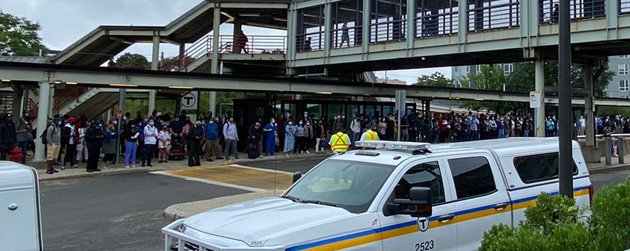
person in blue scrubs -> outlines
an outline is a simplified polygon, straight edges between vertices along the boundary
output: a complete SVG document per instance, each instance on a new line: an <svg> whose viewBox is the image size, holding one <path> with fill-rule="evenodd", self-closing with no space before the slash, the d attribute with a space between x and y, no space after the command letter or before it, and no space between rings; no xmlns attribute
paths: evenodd
<svg viewBox="0 0 630 251"><path fill-rule="evenodd" d="M275 122L275 120L272 116L269 123L265 125L263 129L265 136L266 139L264 144L265 156L274 155L275 155L275 135L277 130L277 126Z"/></svg>

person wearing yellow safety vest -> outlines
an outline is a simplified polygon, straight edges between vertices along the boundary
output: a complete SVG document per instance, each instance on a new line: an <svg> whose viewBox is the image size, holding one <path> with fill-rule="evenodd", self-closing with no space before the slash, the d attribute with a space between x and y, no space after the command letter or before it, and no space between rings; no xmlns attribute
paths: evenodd
<svg viewBox="0 0 630 251"><path fill-rule="evenodd" d="M340 131L335 134L332 135L329 142L331 149L333 153L345 153L348 149L351 144L349 136L345 133L343 129L340 130Z"/></svg>
<svg viewBox="0 0 630 251"><path fill-rule="evenodd" d="M371 129L369 129L363 133L360 139L360 141L369 141L380 140L377 132L376 132Z"/></svg>

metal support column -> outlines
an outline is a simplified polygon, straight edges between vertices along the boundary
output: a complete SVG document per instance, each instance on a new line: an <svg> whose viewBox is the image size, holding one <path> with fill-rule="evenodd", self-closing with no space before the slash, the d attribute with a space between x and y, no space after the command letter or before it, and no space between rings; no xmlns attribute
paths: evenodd
<svg viewBox="0 0 630 251"><path fill-rule="evenodd" d="M48 115L52 115L55 114L53 110L54 108L54 104L55 86L54 84L50 84L51 86L49 93L48 105L47 109Z"/></svg>
<svg viewBox="0 0 630 251"><path fill-rule="evenodd" d="M545 137L545 110L544 95L545 97L544 88L545 77L544 68L544 60L539 59L535 61L535 91L540 93L541 96L540 101L539 108L535 109L534 114L535 112L535 137Z"/></svg>
<svg viewBox="0 0 630 251"><path fill-rule="evenodd" d="M159 70L159 64L160 42L160 36L159 32L154 32L153 37L152 59L151 66L151 70L155 71ZM152 114L153 112L156 108L156 101L157 91L155 90L150 90L148 95L149 97L149 101L148 110L147 114Z"/></svg>
<svg viewBox="0 0 630 251"><path fill-rule="evenodd" d="M583 65L584 78L584 82L585 80L584 86L588 93L585 97L585 114L586 122L585 126L586 126L585 130L586 138L585 146L590 147L595 147L595 122L594 118L593 95L593 67L589 65Z"/></svg>
<svg viewBox="0 0 630 251"><path fill-rule="evenodd" d="M39 82L39 104L37 118L37 131L36 136L42 135L43 131L47 129L48 116L51 87L50 82ZM46 158L45 153L45 149L39 137L35 137L35 150L34 161L45 161Z"/></svg>
<svg viewBox="0 0 630 251"><path fill-rule="evenodd" d="M287 26L287 57L286 72L285 72L287 76L291 76L295 75L294 65L295 63L295 57L297 45L297 25L298 27L297 18L297 11L293 8L296 8L292 4L287 13L287 21L288 19ZM303 44L305 41L299 41Z"/></svg>
<svg viewBox="0 0 630 251"><path fill-rule="evenodd" d="M180 45L179 43L179 60L180 58L179 66L179 70L183 72L187 72L187 68L186 68L188 61L187 63L186 54L185 43L181 43Z"/></svg>
<svg viewBox="0 0 630 251"><path fill-rule="evenodd" d="M558 70L559 81L558 82L559 104L558 115L559 113L559 181L559 194L573 199L573 188L572 169L573 165L572 152L572 126L573 122L571 104L572 91L570 82L571 78L570 72L571 60L571 43L569 5L569 0L560 1L559 12L559 19Z"/></svg>
<svg viewBox="0 0 630 251"><path fill-rule="evenodd" d="M333 36L333 34L332 5L327 3L325 6L324 11L325 15L324 26L324 49L325 61L329 63L330 51L332 48L334 43L336 42Z"/></svg>
<svg viewBox="0 0 630 251"><path fill-rule="evenodd" d="M371 30L370 23L371 25L371 0L363 0L362 25L362 33L363 31L362 38L362 44L363 60L367 60L367 54L369 49Z"/></svg>
<svg viewBox="0 0 630 251"><path fill-rule="evenodd" d="M219 47L220 31L221 13L220 4L215 4L214 9L213 22L212 41L211 66L211 74L219 74ZM209 91L209 105L210 111L214 114L212 115L217 115L216 110L216 91Z"/></svg>
<svg viewBox="0 0 630 251"><path fill-rule="evenodd" d="M125 111L126 90L127 89L121 89L119 92L119 98L118 107L123 115L117 118L118 121L117 126L117 131L120 135L121 131L121 127L123 123L123 119ZM118 166L120 157L121 155L121 144L117 142L116 147L116 152L115 165ZM117 138L120 139L120 137ZM125 142L127 141L122 141ZM124 166L124 161L123 164Z"/></svg>
<svg viewBox="0 0 630 251"><path fill-rule="evenodd" d="M24 115L28 110L29 92L30 92L29 89L25 88L24 88L22 92L23 92L20 105L20 115Z"/></svg>
<svg viewBox="0 0 630 251"><path fill-rule="evenodd" d="M407 35L406 37L407 47L407 52L408 56L413 56L413 50L416 33L416 24L415 20L416 14L416 0L407 0L406 15L406 21L407 27L406 31Z"/></svg>
<svg viewBox="0 0 630 251"><path fill-rule="evenodd" d="M458 34L457 32L459 48L458 49L460 53L466 52L465 46L466 46L468 26L468 19L469 19L468 15L463 13L467 13L468 7L468 1L466 0L460 0L458 4L458 13L460 13L458 19Z"/></svg>

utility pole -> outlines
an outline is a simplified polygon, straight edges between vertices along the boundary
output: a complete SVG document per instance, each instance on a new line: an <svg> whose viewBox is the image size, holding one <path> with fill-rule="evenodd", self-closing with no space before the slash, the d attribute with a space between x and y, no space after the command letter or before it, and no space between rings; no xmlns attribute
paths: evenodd
<svg viewBox="0 0 630 251"><path fill-rule="evenodd" d="M569 0L560 0L559 13L559 43L558 47L559 55L558 73L559 77L558 87L559 97L559 194L573 199L573 190L572 169L573 165L572 152L572 142L571 138L573 119L571 115L571 88L570 77L571 55L570 21L569 8Z"/></svg>

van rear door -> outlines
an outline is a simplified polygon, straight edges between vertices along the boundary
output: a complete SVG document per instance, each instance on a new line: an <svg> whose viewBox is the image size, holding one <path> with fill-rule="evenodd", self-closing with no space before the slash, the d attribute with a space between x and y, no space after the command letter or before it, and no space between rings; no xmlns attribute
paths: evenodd
<svg viewBox="0 0 630 251"><path fill-rule="evenodd" d="M33 168L11 162L2 161L0 164L0 225L3 229L0 235L0 245L2 250L43 250L40 219L38 183L37 174Z"/></svg>

